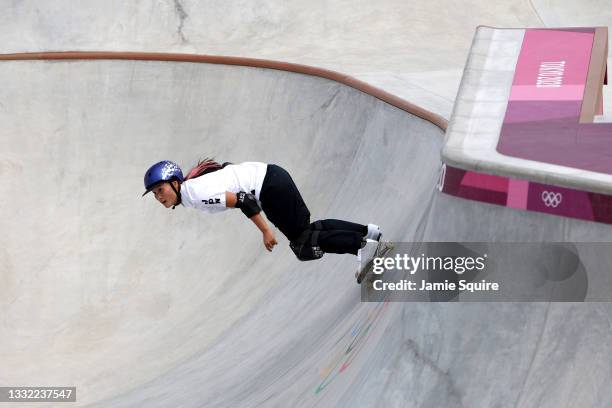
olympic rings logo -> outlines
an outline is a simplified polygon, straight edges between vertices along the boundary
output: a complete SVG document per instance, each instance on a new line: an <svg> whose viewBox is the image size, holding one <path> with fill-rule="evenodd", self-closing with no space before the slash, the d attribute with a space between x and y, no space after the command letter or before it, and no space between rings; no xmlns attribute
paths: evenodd
<svg viewBox="0 0 612 408"><path fill-rule="evenodd" d="M561 193L550 192L548 191L543 191L541 194L541 198L544 203L547 207L551 207L555 208L559 206L561 203L563 198Z"/></svg>

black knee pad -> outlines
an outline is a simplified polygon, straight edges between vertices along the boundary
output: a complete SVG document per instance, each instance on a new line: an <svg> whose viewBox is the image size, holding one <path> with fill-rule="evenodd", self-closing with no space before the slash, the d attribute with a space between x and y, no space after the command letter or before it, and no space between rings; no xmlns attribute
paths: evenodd
<svg viewBox="0 0 612 408"><path fill-rule="evenodd" d="M290 246L297 258L301 261L306 261L320 259L324 254L318 243L319 231L313 231L309 229L303 232L298 239L290 242Z"/></svg>
<svg viewBox="0 0 612 408"><path fill-rule="evenodd" d="M324 229L322 221L318 220L320 221L316 221L310 224L310 230L315 231L325 230Z"/></svg>

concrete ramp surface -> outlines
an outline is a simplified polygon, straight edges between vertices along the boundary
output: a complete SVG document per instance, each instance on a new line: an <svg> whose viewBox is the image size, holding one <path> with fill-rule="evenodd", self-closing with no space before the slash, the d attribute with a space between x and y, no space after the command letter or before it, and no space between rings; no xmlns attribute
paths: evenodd
<svg viewBox="0 0 612 408"><path fill-rule="evenodd" d="M175 160L186 170L204 156L235 162L254 160L282 165L291 172L315 219L337 218L381 224L386 237L395 241L611 241L612 229L608 226L496 207L442 195L435 189L444 134L437 125L368 94L329 79L277 70L212 64L145 61L43 61L0 62L1 177L5 189L1 215L0 276L0 385L76 385L78 406L131 407L603 407L611 405L611 307L606 303L362 303L353 275L357 263L352 255L326 255L320 262L297 262L283 236L272 254L265 252L258 230L236 210L212 216L184 208L166 210L150 197L141 198L142 176L150 164L163 159ZM609 269L610 260L582 254L586 269Z"/></svg>

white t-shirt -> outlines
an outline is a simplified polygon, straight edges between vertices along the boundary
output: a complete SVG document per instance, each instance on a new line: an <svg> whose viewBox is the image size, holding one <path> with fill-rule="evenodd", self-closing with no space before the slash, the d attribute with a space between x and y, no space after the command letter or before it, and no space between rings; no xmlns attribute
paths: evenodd
<svg viewBox="0 0 612 408"><path fill-rule="evenodd" d="M237 193L241 191L254 194L259 201L259 198L264 178L267 170L267 164L258 162L243 162L245 163L228 165L223 168L196 178L188 180L182 183L180 191L182 203L185 207L196 208L209 213L219 212L227 209L226 204L225 192Z"/></svg>

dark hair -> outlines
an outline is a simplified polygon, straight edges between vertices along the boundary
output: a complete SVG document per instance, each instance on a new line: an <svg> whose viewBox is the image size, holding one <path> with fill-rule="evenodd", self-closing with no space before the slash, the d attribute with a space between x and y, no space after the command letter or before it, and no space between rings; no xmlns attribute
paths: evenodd
<svg viewBox="0 0 612 408"><path fill-rule="evenodd" d="M225 163L222 165L215 161L214 158L210 158L206 157L206 158L199 160L196 166L193 167L188 173L184 180L187 180L201 176L205 174L213 172L218 170L222 168L229 163Z"/></svg>

